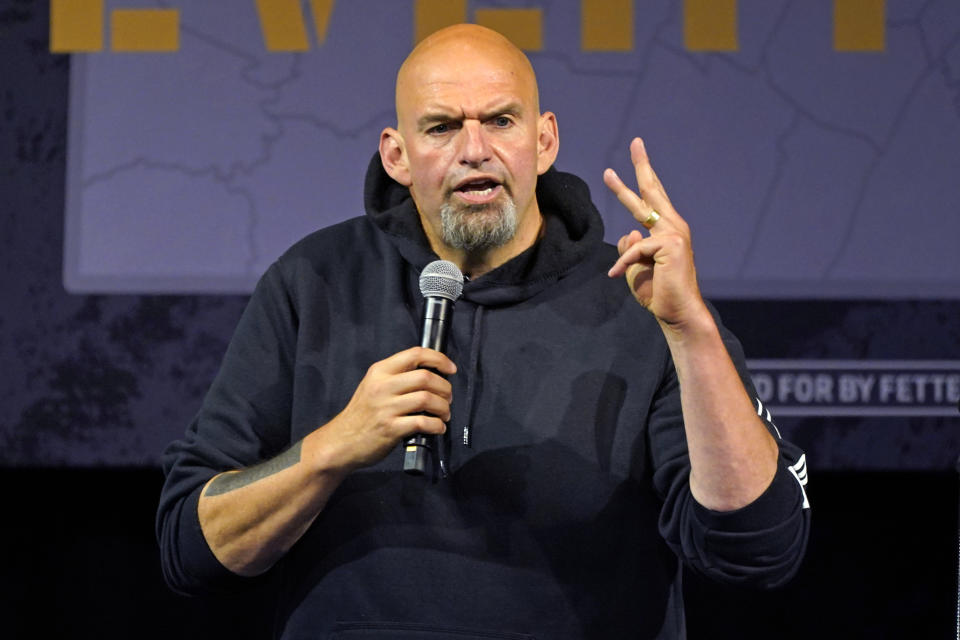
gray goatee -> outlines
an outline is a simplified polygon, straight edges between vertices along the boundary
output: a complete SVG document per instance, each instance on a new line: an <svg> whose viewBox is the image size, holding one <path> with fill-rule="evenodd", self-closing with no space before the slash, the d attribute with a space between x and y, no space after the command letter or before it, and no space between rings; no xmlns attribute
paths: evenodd
<svg viewBox="0 0 960 640"><path fill-rule="evenodd" d="M446 202L440 207L441 231L444 243L451 247L465 251L469 253L503 246L514 237L517 227L517 218L516 207L511 198L504 202L479 205L467 205L456 207Z"/></svg>

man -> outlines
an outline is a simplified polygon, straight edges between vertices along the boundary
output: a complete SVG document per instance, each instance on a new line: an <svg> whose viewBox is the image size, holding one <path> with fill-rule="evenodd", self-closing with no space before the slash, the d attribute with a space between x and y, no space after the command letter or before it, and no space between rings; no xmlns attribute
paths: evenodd
<svg viewBox="0 0 960 640"><path fill-rule="evenodd" d="M477 26L459 25L433 34L414 50L397 73L397 127L384 130L364 188L368 215L307 236L272 266L258 285L203 407L186 437L168 449L158 524L165 576L174 589L190 592L226 587L269 571L279 574L278 636L287 637L412 637L469 638L682 637L684 627L678 556L698 571L734 582L774 585L789 579L803 555L809 515L798 473L803 457L757 415L737 343L717 323L698 292L687 225L669 202L639 138L630 145L639 194L608 169L603 180L649 233L631 232L614 248L602 243L602 224L581 180L551 169L560 145L556 117L540 110L535 75L526 57L500 35ZM468 279L453 317L448 355L408 345L418 344L418 272L438 256L456 263ZM416 432L436 436L446 477L422 478L401 473L399 442Z"/></svg>

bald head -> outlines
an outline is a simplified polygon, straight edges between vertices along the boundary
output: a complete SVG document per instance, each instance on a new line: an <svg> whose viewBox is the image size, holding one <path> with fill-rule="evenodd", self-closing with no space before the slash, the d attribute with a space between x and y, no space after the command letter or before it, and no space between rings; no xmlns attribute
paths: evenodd
<svg viewBox="0 0 960 640"><path fill-rule="evenodd" d="M396 105L398 128L404 129L404 117L408 116L416 101L421 100L423 96L453 83L510 82L521 89L535 112L539 113L539 98L536 77L530 61L522 51L501 34L488 28L472 24L458 24L435 32L419 43L408 56L398 72L396 86Z"/></svg>
<svg viewBox="0 0 960 640"><path fill-rule="evenodd" d="M555 114L540 113L535 75L528 59L520 50L497 32L474 25L458 25L433 33L415 48L398 72L396 91L397 127L382 130L379 150L384 169L397 183L408 187L431 246L440 257L456 262L464 273L476 275L496 266L534 244L543 222L536 199L536 180L555 161L559 141Z"/></svg>

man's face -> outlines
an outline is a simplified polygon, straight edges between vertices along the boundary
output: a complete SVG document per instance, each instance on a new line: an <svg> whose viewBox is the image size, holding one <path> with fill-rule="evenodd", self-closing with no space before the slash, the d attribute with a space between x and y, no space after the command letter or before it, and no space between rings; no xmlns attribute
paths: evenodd
<svg viewBox="0 0 960 640"><path fill-rule="evenodd" d="M513 238L519 227L540 222L535 196L536 177L548 168L553 158L542 159L539 150L541 117L538 111L535 81L530 70L510 52L465 41L434 48L412 62L398 80L398 123L405 150L410 190L430 238L441 240L446 246L469 252L502 246Z"/></svg>

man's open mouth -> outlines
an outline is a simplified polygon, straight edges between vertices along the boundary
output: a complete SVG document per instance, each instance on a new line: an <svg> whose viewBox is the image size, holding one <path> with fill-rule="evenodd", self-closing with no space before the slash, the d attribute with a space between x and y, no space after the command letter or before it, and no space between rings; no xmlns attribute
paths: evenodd
<svg viewBox="0 0 960 640"><path fill-rule="evenodd" d="M453 190L464 199L471 202L478 202L494 196L498 194L502 188L502 184L492 178L481 178L474 180L468 180L461 183Z"/></svg>
<svg viewBox="0 0 960 640"><path fill-rule="evenodd" d="M471 181L461 185L456 190L461 191L474 192L480 194L491 192L495 187L499 186L499 183L493 180L487 179L480 179L482 180Z"/></svg>

